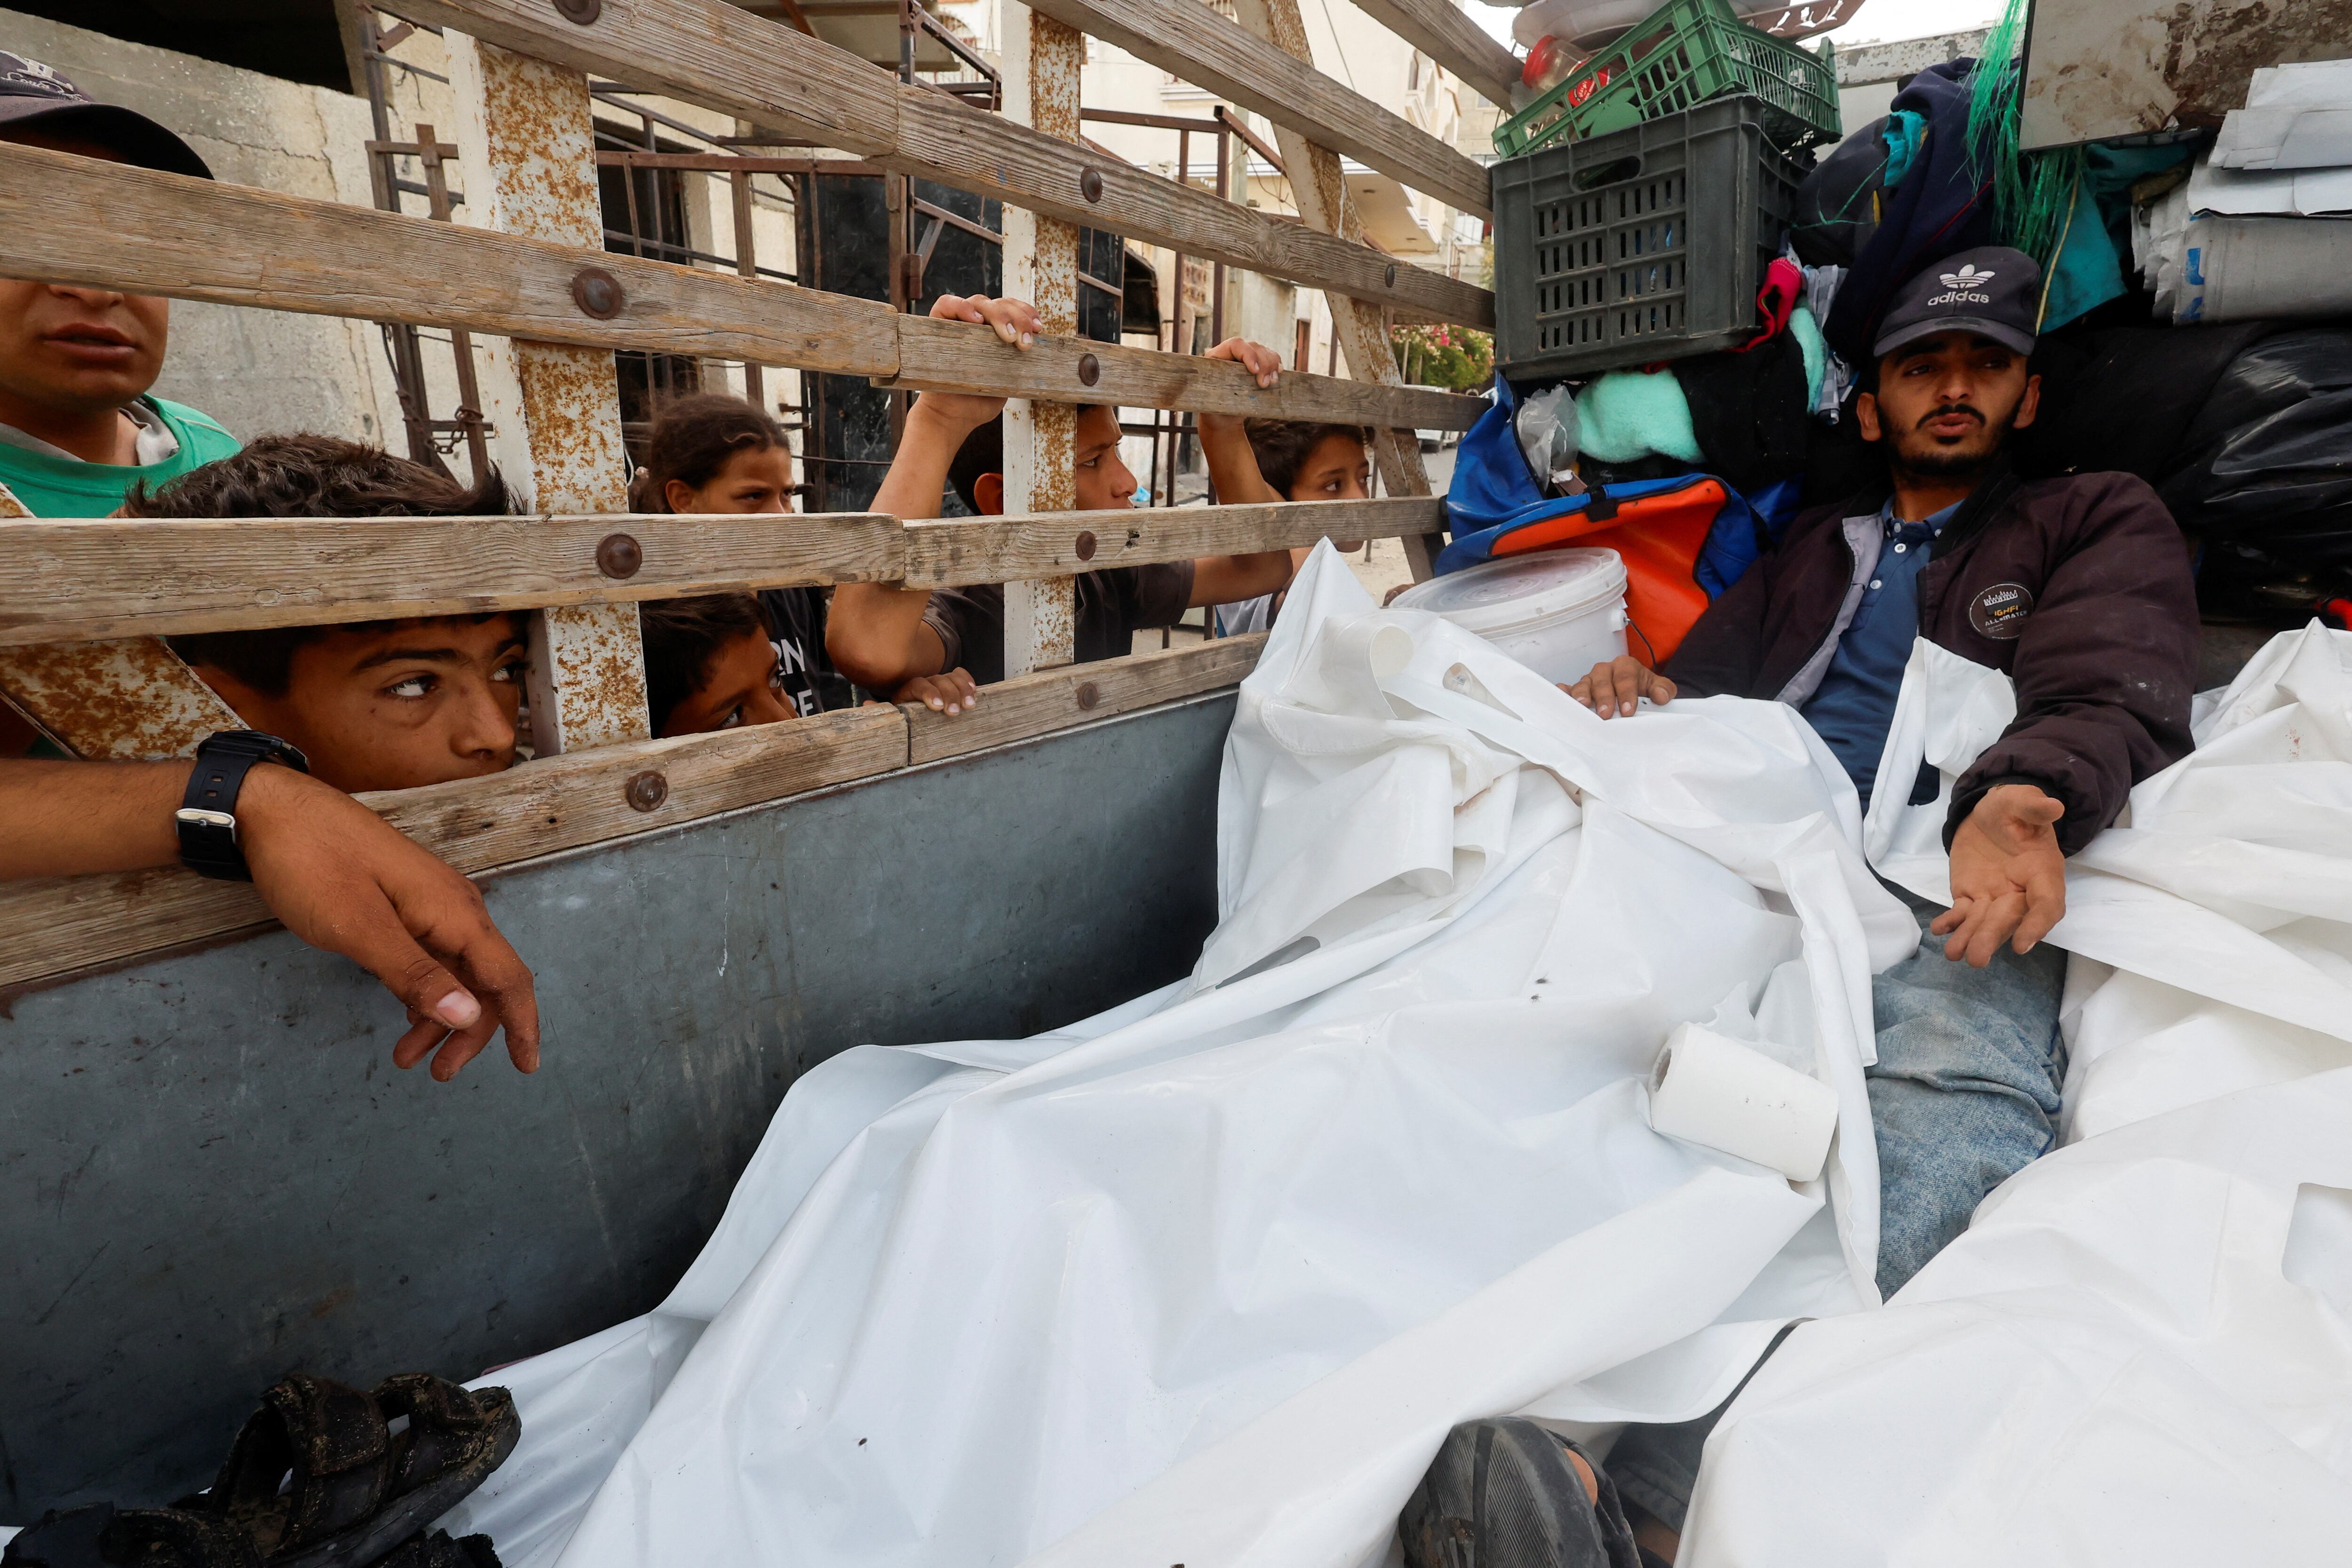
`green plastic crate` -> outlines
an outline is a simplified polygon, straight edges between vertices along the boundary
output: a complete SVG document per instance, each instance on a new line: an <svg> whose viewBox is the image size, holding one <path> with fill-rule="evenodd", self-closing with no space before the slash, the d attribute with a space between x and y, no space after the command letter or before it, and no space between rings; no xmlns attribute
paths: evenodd
<svg viewBox="0 0 2352 1568"><path fill-rule="evenodd" d="M1839 138L1842 129L1832 59L1740 23L1725 0L1670 0L1497 130L1493 143L1503 157L1517 156L1559 140L1606 134L1728 94L1752 95L1764 105L1766 133L1783 149Z"/></svg>

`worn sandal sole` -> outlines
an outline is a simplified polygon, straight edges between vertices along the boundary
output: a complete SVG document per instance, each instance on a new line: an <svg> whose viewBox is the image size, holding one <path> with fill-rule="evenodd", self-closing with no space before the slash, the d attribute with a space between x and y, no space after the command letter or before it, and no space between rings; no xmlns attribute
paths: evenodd
<svg viewBox="0 0 2352 1568"><path fill-rule="evenodd" d="M504 1389L481 1389L474 1394L478 1401L496 1403L494 1442L487 1453L390 1500L382 1511L349 1531L290 1554L271 1558L270 1568L364 1568L428 1527L474 1491L511 1453L520 1438L520 1422L509 1394Z"/></svg>

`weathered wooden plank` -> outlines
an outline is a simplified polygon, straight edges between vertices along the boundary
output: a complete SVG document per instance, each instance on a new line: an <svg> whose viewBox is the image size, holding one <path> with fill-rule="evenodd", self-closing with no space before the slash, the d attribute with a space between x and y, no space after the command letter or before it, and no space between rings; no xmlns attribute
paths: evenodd
<svg viewBox="0 0 2352 1568"><path fill-rule="evenodd" d="M600 238L585 247L163 173L20 145L0 142L0 276L61 283L86 283L209 302L481 331L604 349L630 348L868 375L888 374L895 365L893 315L884 304L604 252ZM575 286L593 266L616 287L593 300L617 311L608 319L588 315Z"/></svg>
<svg viewBox="0 0 2352 1568"><path fill-rule="evenodd" d="M1507 110L1512 109L1512 89L1521 81L1522 61L1448 0L1353 0L1359 9L1423 52L1480 94Z"/></svg>
<svg viewBox="0 0 2352 1568"><path fill-rule="evenodd" d="M1483 288L1395 260L1359 243L1344 241L1075 147L1064 145L928 89L908 88L900 107L901 152L884 161L961 189L1192 256L1392 306L1400 319L1444 321L1490 329L1495 324L1493 296Z"/></svg>
<svg viewBox="0 0 2352 1568"><path fill-rule="evenodd" d="M983 701L966 713L952 717L913 704L901 708L907 717L910 765L940 760L1239 683L1254 667L1267 634L1251 633L1183 648L1060 667L1017 677L984 688Z"/></svg>
<svg viewBox="0 0 2352 1568"><path fill-rule="evenodd" d="M1292 128L1276 128L1297 206L1307 226L1348 238L1360 237L1360 220L1349 196L1340 157ZM1327 293L1336 339L1346 356L1351 376L1359 382L1393 388L1402 384L1383 313L1364 300ZM1413 424L1426 422L1377 422L1371 446L1381 486L1392 496L1426 497L1432 492ZM1311 47L1297 0L1235 0L1239 25L1281 51L1302 61L1311 60ZM1443 539L1434 526L1428 534L1404 537L1404 553L1415 581L1428 580Z"/></svg>
<svg viewBox="0 0 2352 1568"><path fill-rule="evenodd" d="M1321 422L1466 431L1490 405L1483 399L1390 384L1284 371L1274 389L1261 389L1244 368L1228 361L1119 346L1076 338L1042 338L1028 350L1016 350L977 324L908 316L899 319L898 374L878 383L894 387L1006 393L1130 407L1156 407ZM1380 312L1370 310L1376 332Z"/></svg>
<svg viewBox="0 0 2352 1568"><path fill-rule="evenodd" d="M1394 308L1402 319L1493 327L1493 298L1487 290L1386 258L1370 247L1312 233L1184 185L1102 158L920 85L898 84L887 72L845 51L718 0L609 0L588 25L572 24L545 0L415 0L416 19L451 26L520 51L659 89L695 103L732 113L761 129L872 157L887 165L1062 219L1318 287L1335 288ZM1099 203L1083 196L1080 177L1091 168L1102 181ZM895 95L895 116L886 115L871 99L877 90Z"/></svg>
<svg viewBox="0 0 2352 1568"><path fill-rule="evenodd" d="M1251 34L1197 0L1031 0L1036 8L1162 67L1181 78L1226 98L1465 211L1491 216L1491 185L1486 169L1399 116L1371 102L1324 73Z"/></svg>
<svg viewBox="0 0 2352 1568"><path fill-rule="evenodd" d="M449 27L505 47L584 71L611 75L824 147L866 154L890 152L897 142L895 85L887 73L849 53L798 30L717 0L608 0L578 23L547 0L404 0L400 10L411 19Z"/></svg>
<svg viewBox="0 0 2352 1568"><path fill-rule="evenodd" d="M461 116L469 223L584 249L599 246L603 232L591 96L581 72L451 32L445 34L452 89ZM487 340L482 384L504 474L528 505L551 512L615 512L626 508L629 465L623 443L614 361L602 350L522 338ZM637 615L623 605L582 604L542 609L529 620L530 657L526 678L534 750L541 756L648 737L651 732Z"/></svg>
<svg viewBox="0 0 2352 1568"><path fill-rule="evenodd" d="M872 706L772 725L618 745L530 762L500 775L360 798L422 844L468 874L866 778L906 765L907 724L897 709ZM267 909L250 885L204 879L176 867L122 874L0 883L0 987L16 987L174 945L220 936L268 922Z"/></svg>
<svg viewBox="0 0 2352 1568"><path fill-rule="evenodd" d="M1419 536L1443 526L1443 498L1421 497L1349 501L1231 505L1198 507L1158 507L920 522L906 526L904 554L904 586L934 588L1003 580L1024 575L1081 572L1217 555L1310 546L1325 538L1350 539Z"/></svg>
<svg viewBox="0 0 2352 1568"><path fill-rule="evenodd" d="M903 570L902 532L896 519L877 513L691 517L667 516L185 520L104 519L34 521L0 528L0 577L24 588L0 609L0 646L120 637L135 632L168 634L625 601L758 588L896 580ZM628 576L609 575L603 566L625 567L632 547L640 564Z"/></svg>

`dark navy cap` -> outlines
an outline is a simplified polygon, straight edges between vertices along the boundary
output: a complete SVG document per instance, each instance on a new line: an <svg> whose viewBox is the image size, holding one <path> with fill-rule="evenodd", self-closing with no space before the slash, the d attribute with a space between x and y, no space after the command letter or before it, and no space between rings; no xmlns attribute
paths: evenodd
<svg viewBox="0 0 2352 1568"><path fill-rule="evenodd" d="M2024 355L2032 352L2037 332L2042 286L2042 270L2030 256L2014 248L1993 246L1967 250L1931 265L1902 287L1882 322L1873 352L1878 358L1923 338L1956 329L1981 335Z"/></svg>
<svg viewBox="0 0 2352 1568"><path fill-rule="evenodd" d="M184 141L160 124L122 106L98 103L69 79L46 65L0 48L0 141L13 129L37 129L54 136L103 145L132 165L206 179L214 177L207 165Z"/></svg>

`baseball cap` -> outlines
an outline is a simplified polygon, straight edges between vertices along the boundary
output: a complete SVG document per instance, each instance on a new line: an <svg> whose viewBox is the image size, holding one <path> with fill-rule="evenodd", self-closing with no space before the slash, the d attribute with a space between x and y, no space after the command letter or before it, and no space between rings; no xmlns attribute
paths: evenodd
<svg viewBox="0 0 2352 1568"><path fill-rule="evenodd" d="M0 48L0 136L11 128L37 128L51 135L92 142L112 150L130 164L210 180L213 176L207 165L183 140L161 125L122 106L98 103L70 80L47 65Z"/></svg>
<svg viewBox="0 0 2352 1568"><path fill-rule="evenodd" d="M1988 338L2024 355L2033 351L2038 323L2042 273L2032 257L2014 248L1995 246L1967 250L1935 263L1902 287L1882 322L1873 352L1879 358L1919 339L1948 331L1967 331Z"/></svg>

